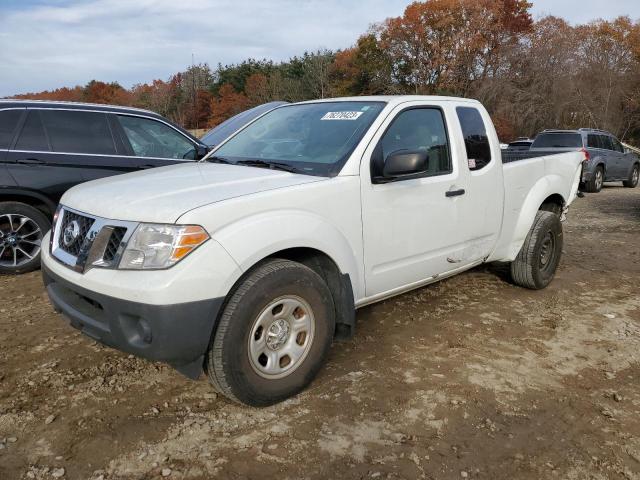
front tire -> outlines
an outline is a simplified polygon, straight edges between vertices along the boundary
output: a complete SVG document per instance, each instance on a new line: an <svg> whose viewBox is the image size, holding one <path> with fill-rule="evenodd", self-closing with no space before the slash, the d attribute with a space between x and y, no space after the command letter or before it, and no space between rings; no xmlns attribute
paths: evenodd
<svg viewBox="0 0 640 480"><path fill-rule="evenodd" d="M627 180L623 181L623 186L629 188L634 188L638 185L640 174L640 166L639 164L635 164Z"/></svg>
<svg viewBox="0 0 640 480"><path fill-rule="evenodd" d="M553 213L544 211L538 211L533 224L517 257L511 264L510 268L513 281L520 286L531 289L543 289L550 283L554 276L561 257L563 241L562 225L558 216Z"/></svg>
<svg viewBox="0 0 640 480"><path fill-rule="evenodd" d="M293 396L305 388L314 378L322 366L329 352L335 329L334 305L331 293L322 278L311 269L301 264L287 260L273 259L260 264L244 279L231 295L223 310L206 357L205 367L210 381L219 392L234 401L257 407L272 405Z"/></svg>
<svg viewBox="0 0 640 480"><path fill-rule="evenodd" d="M42 238L51 227L51 223L45 214L32 206L19 202L0 202L0 274L19 274L32 271L40 267L40 255Z"/></svg>

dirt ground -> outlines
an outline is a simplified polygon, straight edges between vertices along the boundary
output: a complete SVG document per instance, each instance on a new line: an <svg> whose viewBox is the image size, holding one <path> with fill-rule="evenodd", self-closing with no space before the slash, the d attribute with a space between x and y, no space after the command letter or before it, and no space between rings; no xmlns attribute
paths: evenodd
<svg viewBox="0 0 640 480"><path fill-rule="evenodd" d="M358 311L358 332L352 341L334 345L327 366L306 392L290 401L263 410L237 406L216 395L205 380L188 381L167 366L133 358L101 346L76 332L49 306L37 272L22 277L0 277L0 479L211 479L385 478L396 479L640 479L640 191L613 186L575 202L565 227L565 251L556 280L545 291L530 291L510 285L499 268L485 267Z"/></svg>

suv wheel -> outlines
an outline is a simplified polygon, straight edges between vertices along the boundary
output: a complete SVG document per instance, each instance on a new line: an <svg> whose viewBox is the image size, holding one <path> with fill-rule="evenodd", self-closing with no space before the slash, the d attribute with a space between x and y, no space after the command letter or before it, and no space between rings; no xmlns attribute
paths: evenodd
<svg viewBox="0 0 640 480"><path fill-rule="evenodd" d="M28 272L37 269L40 264L40 255L42 238L50 228L51 224L49 220L41 211L27 204L16 202L0 202L0 274L4 273L15 274Z"/></svg>
<svg viewBox="0 0 640 480"><path fill-rule="evenodd" d="M554 276L561 257L563 241L562 227L559 216L547 211L538 211L533 224L517 257L510 265L512 279L517 285L531 289L543 289L550 283Z"/></svg>
<svg viewBox="0 0 640 480"><path fill-rule="evenodd" d="M630 188L634 188L638 185L640 174L640 165L636 163L633 167L633 168L629 176L628 180L623 181L624 188L625 187Z"/></svg>
<svg viewBox="0 0 640 480"><path fill-rule="evenodd" d="M287 260L275 259L261 264L252 271L231 295L223 310L206 357L205 367L211 383L218 391L232 400L254 406L267 406L291 397L306 387L319 371L325 360L332 342L335 326L334 305L330 291L321 277L307 266Z"/></svg>
<svg viewBox="0 0 640 480"><path fill-rule="evenodd" d="M598 166L594 172L591 179L586 183L586 188L587 192L596 193L601 191L603 185L604 179L604 170L602 166Z"/></svg>

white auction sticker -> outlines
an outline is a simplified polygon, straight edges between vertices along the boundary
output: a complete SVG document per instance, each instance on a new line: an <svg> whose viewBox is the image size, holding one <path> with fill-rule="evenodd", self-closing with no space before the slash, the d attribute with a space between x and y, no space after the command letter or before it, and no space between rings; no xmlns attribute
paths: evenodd
<svg viewBox="0 0 640 480"><path fill-rule="evenodd" d="M339 112L327 112L320 120L355 120L359 118L364 112L358 111L341 111Z"/></svg>

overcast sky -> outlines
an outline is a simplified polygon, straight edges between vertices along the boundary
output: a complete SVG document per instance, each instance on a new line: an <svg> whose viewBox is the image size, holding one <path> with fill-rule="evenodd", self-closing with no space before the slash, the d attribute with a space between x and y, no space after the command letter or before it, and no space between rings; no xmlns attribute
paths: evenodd
<svg viewBox="0 0 640 480"><path fill-rule="evenodd" d="M184 69L190 63L193 52L196 62L207 62L212 66L240 61L250 57L283 60L307 50L322 48L338 49L350 46L370 24L402 13L409 1L404 0L104 0L0 0L0 96L85 84L90 80L117 81L127 87L156 78L167 79L171 74ZM629 15L635 19L640 18L640 0L534 0L533 13L535 17L548 14L564 17L574 24L597 18L613 18L619 15Z"/></svg>

